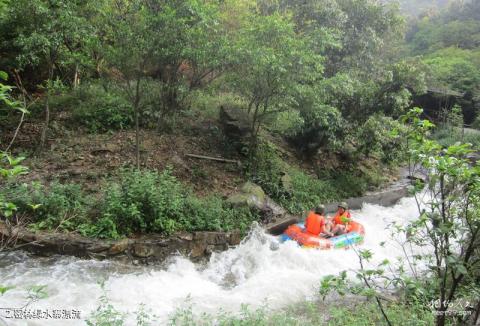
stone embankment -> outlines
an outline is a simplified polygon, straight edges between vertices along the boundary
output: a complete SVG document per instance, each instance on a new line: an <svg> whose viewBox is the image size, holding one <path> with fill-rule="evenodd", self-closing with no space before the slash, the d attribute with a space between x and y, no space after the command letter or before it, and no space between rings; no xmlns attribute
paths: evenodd
<svg viewBox="0 0 480 326"><path fill-rule="evenodd" d="M74 233L56 233L36 231L30 231L24 228L10 227L1 221L0 226L0 240L10 239L10 243L15 243L14 247L28 251L42 256L61 255L70 255L82 258L113 259L144 264L163 261L168 257L175 254L181 254L194 259L198 259L207 256L213 252L225 250L240 243L241 237L240 232L194 232L190 233L184 232L177 233L171 236L151 235L146 235L136 238L126 238L119 240L107 240L86 238Z"/></svg>

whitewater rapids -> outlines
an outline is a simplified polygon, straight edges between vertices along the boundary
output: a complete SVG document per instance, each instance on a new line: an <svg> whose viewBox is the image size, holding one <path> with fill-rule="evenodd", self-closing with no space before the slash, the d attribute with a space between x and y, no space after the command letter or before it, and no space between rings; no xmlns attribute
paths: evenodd
<svg viewBox="0 0 480 326"><path fill-rule="evenodd" d="M122 312L133 314L142 304L155 315L160 323L165 323L178 308L184 307L187 303L193 307L193 312L214 314L221 310L231 312L238 312L242 304L247 304L254 309L266 305L271 309L281 308L306 299L313 298L318 288L320 279L324 276L358 268L358 258L353 250L339 250L323 251L301 248L291 241L275 246L276 238L266 234L258 227L239 245L224 252L213 255L207 264L194 264L186 257L174 257L162 267L144 267L126 266L115 262L88 260L59 256L48 258L33 257L21 252L12 253L0 262L0 285L15 286L0 297L0 308L23 306L26 302L26 288L31 285L45 285L48 296L30 305L31 309L55 309L80 310L82 320L72 321L33 320L12 322L13 325L85 325L84 320L99 306L99 298L104 292L99 284L102 280L111 305ZM403 198L395 207L386 207L367 204L360 210L352 211L352 217L365 226L366 234L362 248L374 251L374 264L386 259L392 260L402 255L401 247L392 241L386 229L392 222L403 223L418 216L418 210L413 198Z"/></svg>

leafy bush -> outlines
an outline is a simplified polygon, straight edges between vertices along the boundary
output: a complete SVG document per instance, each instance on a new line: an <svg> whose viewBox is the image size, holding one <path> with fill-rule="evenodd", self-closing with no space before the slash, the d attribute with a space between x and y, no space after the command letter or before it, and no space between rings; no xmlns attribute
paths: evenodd
<svg viewBox="0 0 480 326"><path fill-rule="evenodd" d="M358 164L349 170L345 168L340 171L323 170L317 172L317 176L312 176L305 173L300 169L289 165L280 158L274 145L267 142L262 142L254 159L245 166L245 172L248 179L262 187L266 194L290 212L296 214L311 209L321 203L327 203L346 198L361 196L367 191L382 185L387 180L379 166L364 168Z"/></svg>
<svg viewBox="0 0 480 326"><path fill-rule="evenodd" d="M292 213L297 214L316 206L320 203L326 203L345 198L362 195L366 190L372 179L358 171L345 171L341 173L325 173L319 178L305 174L300 169L290 166L281 160L272 144L268 143L262 143L254 160L246 166L246 173L248 178L253 182L261 186L264 191L273 199L285 208ZM285 176L290 180L285 183Z"/></svg>
<svg viewBox="0 0 480 326"><path fill-rule="evenodd" d="M312 301L302 301L281 310L273 310L266 305L256 309L243 304L239 313L219 312L215 314L195 314L192 306L185 308L177 309L175 313L170 319L170 325L175 326L198 325L217 325L221 326L234 325L250 326L263 325L294 326L300 325L313 326L323 325L328 326L341 325L364 326L385 324L384 317L373 302L363 302L353 303L351 301L340 301L334 302L329 305L325 305ZM402 303L389 304L386 308L393 325L433 325L434 316L428 308L421 304L409 305Z"/></svg>
<svg viewBox="0 0 480 326"><path fill-rule="evenodd" d="M100 222L106 223L106 228L98 234L110 233L129 234L135 232L159 232L167 234L180 230L192 231L201 230L219 230L246 229L250 223L257 217L248 210L234 209L227 207L221 199L214 197L202 199L196 197L187 189L172 175L168 169L159 174L155 172L126 170L122 172L119 182L109 184L104 192L104 200ZM115 231L111 228L115 226Z"/></svg>
<svg viewBox="0 0 480 326"><path fill-rule="evenodd" d="M441 126L436 129L432 136L432 138L438 142L442 147L448 147L458 142L467 143L471 143L475 149L480 149L480 132L473 130L465 130L462 137L462 132L461 128L455 129L453 133L451 127L445 127Z"/></svg>
<svg viewBox="0 0 480 326"><path fill-rule="evenodd" d="M480 130L480 115L476 117L471 126L471 127L475 129Z"/></svg>
<svg viewBox="0 0 480 326"><path fill-rule="evenodd" d="M50 106L53 112L69 112L68 118L68 124L75 127L82 126L92 133L103 132L110 130L117 130L126 129L132 127L134 121L133 116L134 114L133 109L120 90L110 85L90 84L85 84L74 90L57 94L50 98ZM41 119L44 111L43 102L37 102L32 107L31 112L34 117Z"/></svg>
<svg viewBox="0 0 480 326"><path fill-rule="evenodd" d="M145 172L133 170L126 170L121 173L120 183L110 183L104 192L104 203L102 208L103 218L113 218L120 233L130 233L138 231L144 232L148 230L151 231L170 232L176 229L177 220L175 217L180 216L183 209L185 195L181 186L168 170L160 174L153 172Z"/></svg>
<svg viewBox="0 0 480 326"><path fill-rule="evenodd" d="M63 184L54 182L47 187L37 183L30 184L12 185L3 191L3 195L16 205L20 213L28 214L33 216L32 227L40 229L57 229L63 231L73 231L79 223L86 222L92 200L89 196L85 195L80 186L73 184Z"/></svg>
<svg viewBox="0 0 480 326"><path fill-rule="evenodd" d="M401 124L391 118L380 115L373 115L359 128L355 135L355 139L358 152L368 157L373 154L378 155L384 163L389 163L398 161L404 151L405 143L404 139L400 135L400 130L404 128Z"/></svg>
<svg viewBox="0 0 480 326"><path fill-rule="evenodd" d="M73 123L81 125L85 127L91 132L104 132L110 130L116 130L128 128L133 125L133 109L123 96L117 91L113 89L107 91L98 85L88 85L78 89L73 94L72 113L72 119Z"/></svg>
<svg viewBox="0 0 480 326"><path fill-rule="evenodd" d="M279 203L293 213L299 213L317 206L321 203L327 203L342 198L341 193L341 189L336 188L331 181L333 180L320 180L314 177L307 175L299 170L291 168L289 172L292 182L292 189L289 196L286 196L279 198Z"/></svg>
<svg viewBox="0 0 480 326"><path fill-rule="evenodd" d="M203 90L197 90L192 93L191 109L188 113L195 115L199 115L205 118L210 119L218 119L219 109L221 105L228 105L241 106L245 104L241 97L238 96L231 93L223 92L218 93L213 91Z"/></svg>
<svg viewBox="0 0 480 326"><path fill-rule="evenodd" d="M246 232L251 222L259 218L257 214L245 208L232 208L223 200L217 197L198 198L190 190L186 188L167 170L161 173L147 171L123 170L118 181L111 181L102 189L100 203L82 191L81 187L75 184L62 184L55 182L47 186L36 183L30 184L12 184L0 190L0 200L14 204L14 212L31 216L33 229L48 229L60 231L76 231L85 236L107 238L116 238L138 232L155 232L167 234L182 230L189 231L228 231L236 229Z"/></svg>
<svg viewBox="0 0 480 326"><path fill-rule="evenodd" d="M293 129L289 131L293 141L301 150L313 155L319 148L330 150L337 150L343 143L346 131L346 123L342 118L341 113L334 107L328 105L320 104L311 100L304 100L300 110L301 123L296 123Z"/></svg>
<svg viewBox="0 0 480 326"><path fill-rule="evenodd" d="M225 202L219 198L214 196L200 199L193 196L189 196L186 201L185 206L186 209L182 221L182 226L187 230L193 231L197 230L214 231L230 231L236 229L243 231L247 231L250 226L251 222L258 219L258 216L247 208L232 208L225 204Z"/></svg>

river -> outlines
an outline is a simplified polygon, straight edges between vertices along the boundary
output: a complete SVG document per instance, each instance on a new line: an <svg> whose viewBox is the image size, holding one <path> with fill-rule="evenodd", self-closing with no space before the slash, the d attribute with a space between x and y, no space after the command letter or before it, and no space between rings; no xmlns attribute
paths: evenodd
<svg viewBox="0 0 480 326"><path fill-rule="evenodd" d="M185 257L172 257L162 266L127 266L116 262L87 260L70 257L39 258L20 251L12 253L0 262L0 285L15 286L0 297L0 307L20 307L26 303L26 289L31 285L44 285L48 296L28 306L34 309L62 309L79 311L82 319L69 321L36 320L24 321L7 319L10 325L85 325L84 321L99 304L99 299L104 291L100 285L101 281L112 305L120 311L131 313L138 310L140 303L155 314L161 324L165 323L176 310L187 305L192 305L194 312L216 314L219 310L237 312L243 303L255 308L268 304L268 308L281 308L314 297L322 276L358 268L358 258L353 250L343 250L323 251L299 248L294 242L288 242L275 246L276 238L266 234L259 228L255 228L240 245L221 253L213 254L209 262L205 264L195 264ZM391 240L386 229L391 222L404 222L419 215L413 198L403 198L396 206L388 207L366 204L359 210L352 211L352 216L364 225L366 230L365 242L360 247L374 251L374 264L387 258L391 260L402 255L401 247Z"/></svg>

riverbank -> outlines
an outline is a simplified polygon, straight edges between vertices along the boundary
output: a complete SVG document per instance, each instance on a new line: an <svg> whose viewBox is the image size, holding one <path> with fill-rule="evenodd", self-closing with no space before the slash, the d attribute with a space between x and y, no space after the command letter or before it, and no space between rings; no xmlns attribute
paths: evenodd
<svg viewBox="0 0 480 326"><path fill-rule="evenodd" d="M170 236L166 235L156 234L125 238L118 240L106 240L83 237L75 233L60 233L48 231L33 231L21 226L12 226L0 221L0 234L3 239L11 239L11 246L42 256L63 255L69 255L81 258L110 259L137 264L145 264L158 263L163 261L173 254L179 253L194 260L208 257L214 252L223 251L240 243L243 234L239 231L223 232L210 232L206 231L188 232L177 232ZM251 208L269 215L268 223L263 225L266 231L271 234L280 234L287 226L297 222L302 217L290 215L264 194L261 188L252 186L244 187L252 193L240 193L231 197L236 204L251 206ZM408 180L406 176L406 171L403 169L398 180L381 191L371 193L363 197L346 199L352 210L361 209L364 204L373 204L383 206L392 206L407 195ZM326 204L328 212L332 212L336 207L336 203Z"/></svg>
<svg viewBox="0 0 480 326"><path fill-rule="evenodd" d="M135 266L112 260L87 260L64 256L40 257L20 252L10 253L0 261L0 284L15 287L0 297L0 302L15 306L24 304L25 293L31 284L45 285L48 296L34 304L34 308L76 309L82 311L82 318L86 319L100 304L100 297L105 293L113 307L120 312L127 314L125 325L135 324L135 313L143 302L146 309L158 317L158 324L165 324L178 310L192 305L193 313L199 316L204 312L215 316L221 308L224 312L239 313L243 303L255 310L267 304L269 308L276 311L301 302L315 299L322 277L358 267L358 257L353 250L323 251L302 249L292 242L280 244L276 250L272 250L271 243L277 240L260 228L255 228L239 245L213 255L202 263L193 263L188 256L173 255L161 263L147 266ZM373 267L386 259L393 259L404 254L391 240L386 229L393 222L404 223L418 215L413 198L404 198L394 207L385 207L369 204L351 213L366 227L366 236L362 249L375 251L375 256L371 263ZM83 325L83 322L72 322L67 325Z"/></svg>

